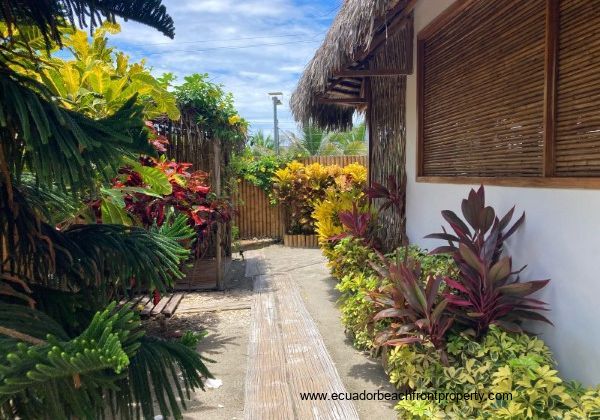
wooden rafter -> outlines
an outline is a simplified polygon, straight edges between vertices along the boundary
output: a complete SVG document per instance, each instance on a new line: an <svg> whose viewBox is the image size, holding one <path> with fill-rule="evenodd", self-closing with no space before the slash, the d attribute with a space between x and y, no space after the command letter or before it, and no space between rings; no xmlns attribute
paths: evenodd
<svg viewBox="0 0 600 420"><path fill-rule="evenodd" d="M338 86L335 86L330 89L331 92L335 92L346 95L356 96L360 96L360 89L348 89L342 88Z"/></svg>
<svg viewBox="0 0 600 420"><path fill-rule="evenodd" d="M334 72L333 77L358 77L362 78L366 77L389 76L408 75L406 74L410 74L404 70L390 69L376 69L372 70L346 70L342 71Z"/></svg>
<svg viewBox="0 0 600 420"><path fill-rule="evenodd" d="M328 104L354 105L363 105L368 104L366 100L362 98L332 98L320 97L322 98L318 98L318 102Z"/></svg>

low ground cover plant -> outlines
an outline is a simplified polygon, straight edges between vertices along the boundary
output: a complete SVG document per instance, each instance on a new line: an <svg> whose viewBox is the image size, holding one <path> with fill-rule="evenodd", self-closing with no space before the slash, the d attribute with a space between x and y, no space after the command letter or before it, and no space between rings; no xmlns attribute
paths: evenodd
<svg viewBox="0 0 600 420"><path fill-rule="evenodd" d="M428 253L414 246L401 248L386 256L376 249L375 242L365 240L365 230L344 222L344 209L338 216L343 233L334 232L329 239L319 241L333 274L339 281L337 287L342 293L339 302L343 323L357 348L375 353L383 351L382 361L392 383L403 391L423 393L484 395L478 398L462 399L402 400L396 406L400 418L424 418L531 419L563 418L576 419L600 418L599 389L587 389L575 382L565 382L559 377L551 352L541 339L525 331L523 322L533 320L551 323L545 315L548 306L531 295L548 284L549 280L520 281L523 268L514 270L504 242L515 233L524 220L524 214L511 225L514 208L500 219L493 208L485 205L485 193L483 187L471 191L462 204L462 218L449 210L441 213L451 228L451 234L446 230L428 237L445 240L448 244ZM389 208L401 208L398 195L394 193L393 181L386 187L375 185L366 193L381 200ZM321 223L321 213L316 211L317 226ZM354 219L358 220L358 210L353 206Z"/></svg>

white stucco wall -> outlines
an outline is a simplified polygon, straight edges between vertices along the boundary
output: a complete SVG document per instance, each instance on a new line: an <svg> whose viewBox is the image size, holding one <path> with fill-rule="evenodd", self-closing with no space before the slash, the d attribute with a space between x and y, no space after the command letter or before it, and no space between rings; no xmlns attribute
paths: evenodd
<svg viewBox="0 0 600 420"><path fill-rule="evenodd" d="M600 190L595 190L495 187L486 187L487 201L503 215L513 205L517 205L517 212L526 211L526 222L507 244L515 266L529 264L521 279L552 279L549 285L538 295L550 305L549 317L555 323L554 327L535 323L531 329L541 333L541 337L550 345L559 363L559 369L563 378L580 380L589 385L600 383L600 297ZM439 231L443 221L439 211L450 208L460 214L460 203L473 185L436 184L416 182L417 89L416 88L416 73L408 77L407 98L407 233L411 241L429 249L436 245L436 241L423 239L426 234ZM415 34L451 4L454 0L419 0L415 10ZM416 45L415 41L415 67L416 71Z"/></svg>

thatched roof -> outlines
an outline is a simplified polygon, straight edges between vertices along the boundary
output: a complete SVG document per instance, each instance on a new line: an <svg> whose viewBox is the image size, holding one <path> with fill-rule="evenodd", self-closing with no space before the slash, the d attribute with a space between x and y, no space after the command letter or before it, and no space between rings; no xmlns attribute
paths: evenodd
<svg viewBox="0 0 600 420"><path fill-rule="evenodd" d="M407 6L412 10L411 1L405 0L345 0L322 44L306 68L290 101L291 108L296 120L303 124L311 123L326 129L346 129L351 127L356 105L361 105L358 100L350 104L338 103L355 94L358 99L364 97L364 87L361 78L337 78L333 75L341 70L369 68L366 60L373 40L377 34L387 35L388 26L392 19L400 15ZM326 93L329 101L335 103L327 103L322 99ZM332 85L339 83L339 87L332 89Z"/></svg>

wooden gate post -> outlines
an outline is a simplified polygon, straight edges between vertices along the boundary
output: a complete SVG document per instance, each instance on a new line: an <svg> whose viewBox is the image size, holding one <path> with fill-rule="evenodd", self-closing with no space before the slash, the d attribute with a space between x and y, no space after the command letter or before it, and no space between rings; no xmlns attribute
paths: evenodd
<svg viewBox="0 0 600 420"><path fill-rule="evenodd" d="M216 264L217 288L219 290L224 290L224 280L222 262L222 245L221 241L222 229L221 223L217 223L216 242L216 249L215 260ZM214 189L217 196L219 199L221 196L221 160L220 139L213 139L214 171L215 182Z"/></svg>

